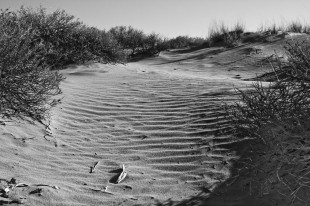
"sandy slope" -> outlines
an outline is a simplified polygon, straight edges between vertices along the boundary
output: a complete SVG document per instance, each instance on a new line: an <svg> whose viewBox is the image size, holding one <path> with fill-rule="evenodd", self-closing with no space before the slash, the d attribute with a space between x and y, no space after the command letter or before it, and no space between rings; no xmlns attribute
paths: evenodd
<svg viewBox="0 0 310 206"><path fill-rule="evenodd" d="M62 104L53 110L50 127L46 129L43 125L33 124L23 121L7 122L5 126L1 126L1 151L0 178L10 180L13 176L18 182L27 183L30 187L15 188L11 195L11 199L24 197L25 205L150 205L170 199L177 202L199 194L203 191L213 190L218 184L229 178L230 160L237 158L232 151L222 149L216 146L223 144L229 144L231 140L225 130L227 123L221 112L219 105L223 98L232 98L233 85L240 87L249 84L238 79L253 76L262 71L249 56L244 55L244 47L222 53L220 49L207 49L189 52L166 52L155 58L139 62L115 66L95 64L69 68L63 71L66 79L61 85L64 93ZM111 179L119 174L122 163L126 167L128 174L127 178L119 184L112 183ZM248 62L236 61L237 55L247 57ZM99 160L94 173L90 173L90 168ZM264 58L263 54L254 54L252 59ZM39 186L34 184L46 184L59 187ZM0 199L0 206L8 201Z"/></svg>

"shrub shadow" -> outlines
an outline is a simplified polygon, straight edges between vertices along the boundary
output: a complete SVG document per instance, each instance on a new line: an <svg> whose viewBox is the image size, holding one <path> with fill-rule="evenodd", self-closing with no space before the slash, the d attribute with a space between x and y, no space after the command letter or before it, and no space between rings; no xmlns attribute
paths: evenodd
<svg viewBox="0 0 310 206"><path fill-rule="evenodd" d="M246 193L246 197L239 198L239 193L242 194L241 190L236 193L235 188L231 187L236 179L234 177L238 174L240 166L239 165L239 161L242 161L243 158L247 158L248 154L251 149L251 145L253 142L253 140L244 140L222 146L223 149L227 149L231 151L235 151L237 155L241 158L234 162L231 171L232 173L231 178L219 185L215 190L211 192L208 188L204 187L200 188L201 192L197 195L181 201L182 202L173 201L170 199L164 202L157 202L155 206L216 206L221 206L230 205L228 206L236 205L240 206L242 205L246 206L251 205L259 205L262 203L258 201L259 204L255 204L256 199L250 197L250 199ZM226 199L228 198L232 197L231 201ZM264 205L269 205L267 204L261 204Z"/></svg>

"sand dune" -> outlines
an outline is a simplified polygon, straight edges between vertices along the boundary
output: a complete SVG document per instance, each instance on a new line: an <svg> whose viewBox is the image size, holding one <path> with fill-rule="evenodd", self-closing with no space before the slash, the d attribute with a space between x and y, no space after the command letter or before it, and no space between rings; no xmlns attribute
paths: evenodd
<svg viewBox="0 0 310 206"><path fill-rule="evenodd" d="M237 158L232 151L226 150L218 146L229 144L231 140L229 135L224 132L228 125L219 106L224 98L231 99L232 85L243 86L249 84L234 77L238 75L249 76L245 71L226 72L232 68L238 68L234 65L215 64L216 57L209 58L210 50L201 50L188 53L164 53L159 57L139 62L116 66L93 64L69 68L63 71L67 79L62 83L63 97L62 104L53 110L49 128L24 121L12 121L1 127L1 153L0 178L8 180L13 177L19 181L33 186L17 188L11 194L17 199L24 197L25 205L150 205L168 200L179 201L197 195L203 190L212 190L220 183L228 179L230 175L229 169L231 165L230 160ZM125 165L128 175L120 184L114 184L112 179L117 177L123 164ZM96 162L95 173L90 173L90 169ZM45 184L58 187L40 186L36 184ZM7 200L0 200L0 204L5 204Z"/></svg>

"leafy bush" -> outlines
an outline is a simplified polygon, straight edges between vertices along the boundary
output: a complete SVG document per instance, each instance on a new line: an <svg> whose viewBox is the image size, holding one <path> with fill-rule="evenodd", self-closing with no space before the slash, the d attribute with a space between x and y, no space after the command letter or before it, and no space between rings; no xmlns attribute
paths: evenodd
<svg viewBox="0 0 310 206"><path fill-rule="evenodd" d="M158 36L160 35L153 33L148 35L144 34L144 32L140 30L134 29L133 27L129 26L130 27L122 26L118 26L110 29L108 32L117 42L120 47L125 50L131 50L130 55L131 57L140 56L151 56L156 55L161 51L166 49L166 45L163 39Z"/></svg>
<svg viewBox="0 0 310 206"><path fill-rule="evenodd" d="M132 51L130 55L134 55L135 54L137 49L141 47L144 35L143 31L132 28L134 27L128 26L130 27L122 26L118 26L110 29L109 31L112 35L117 41L120 46L124 49L129 49Z"/></svg>
<svg viewBox="0 0 310 206"><path fill-rule="evenodd" d="M167 49L167 47L164 40L163 39L159 37L159 34L154 33L147 35L142 39L142 43L140 48L143 48L136 53L139 55L143 55L152 56L157 55L162 51Z"/></svg>
<svg viewBox="0 0 310 206"><path fill-rule="evenodd" d="M79 26L81 27L77 28L67 37L68 41L64 42L58 49L62 52L63 55L57 51L53 53L54 57L50 59L54 62L60 62L64 65L68 63L84 63L90 61L96 61L102 63L122 63L125 61L126 57L123 51L118 47L117 43L110 34L107 33L96 28L84 26ZM59 61L55 61L56 58ZM56 66L62 66L61 64Z"/></svg>

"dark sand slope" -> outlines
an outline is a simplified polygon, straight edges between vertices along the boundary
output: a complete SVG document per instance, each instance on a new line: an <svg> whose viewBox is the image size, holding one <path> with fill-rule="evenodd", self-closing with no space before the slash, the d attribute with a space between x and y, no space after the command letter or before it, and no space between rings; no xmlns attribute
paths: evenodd
<svg viewBox="0 0 310 206"><path fill-rule="evenodd" d="M67 78L62 84L64 95L63 103L53 110L50 127L47 131L42 125L32 125L26 122L8 122L6 126L1 126L1 153L0 178L7 179L14 177L19 181L33 186L14 189L15 198L24 197L25 205L150 205L169 200L177 202L205 192L206 195L222 182L230 177L231 160L237 158L233 151L224 149L219 145L228 145L232 139L224 132L228 125L219 107L223 98L232 98L233 85L240 87L249 84L237 78L245 78L263 71L253 64L247 73L244 65L238 65L232 60L236 54L243 55L243 48L238 48L234 51L227 51L223 53L214 53L213 49L179 53L174 52L164 53L158 57L124 66L114 66L95 64L66 69L62 72ZM123 163L129 175L119 185L111 182L119 172ZM94 174L90 172L90 168L98 161ZM51 186L39 186L33 184L47 184ZM6 200L0 200L0 205L5 204ZM33 192L38 189L42 191Z"/></svg>

